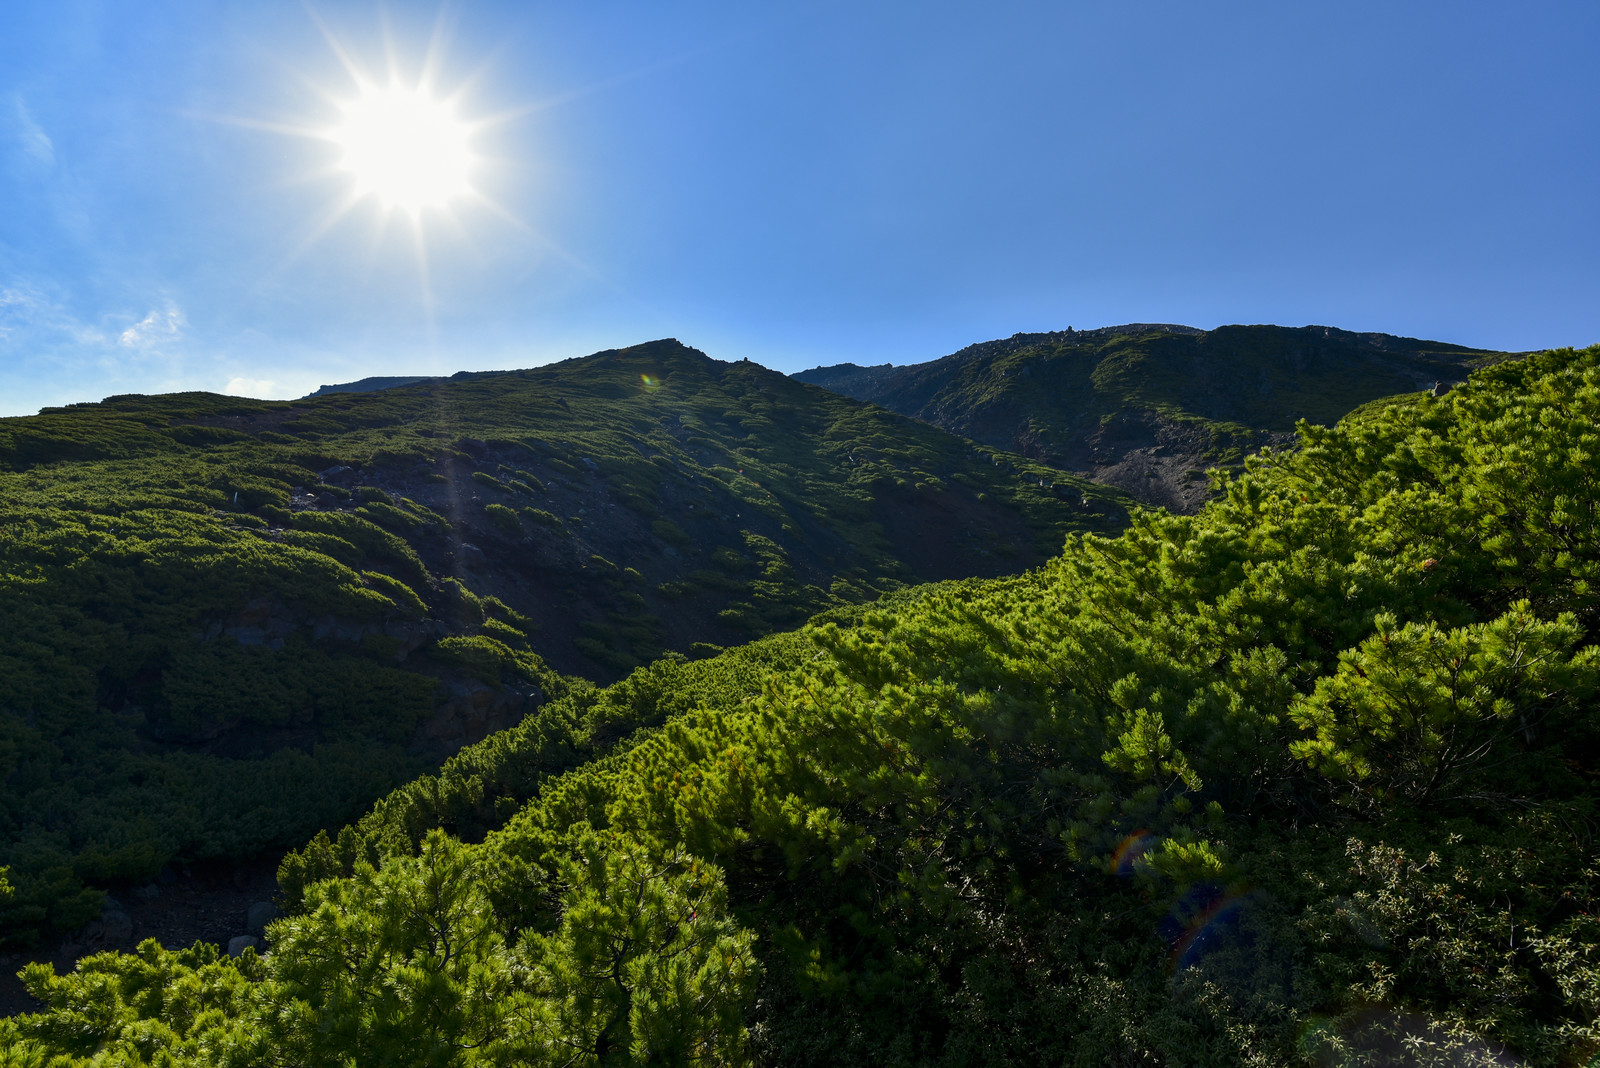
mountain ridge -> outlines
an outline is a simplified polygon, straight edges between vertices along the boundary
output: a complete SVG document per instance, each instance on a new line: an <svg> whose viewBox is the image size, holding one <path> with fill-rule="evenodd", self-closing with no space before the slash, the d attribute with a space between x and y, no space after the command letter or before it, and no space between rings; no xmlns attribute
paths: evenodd
<svg viewBox="0 0 1600 1068"><path fill-rule="evenodd" d="M1354 332L1331 327L1223 326L1209 331L1169 324L1129 324L1095 329L1026 333L971 345L936 360L897 366L833 365L798 372L794 377L911 416L996 447L1005 447L1130 493L1144 503L1192 513L1207 497L1206 467L1234 462L1265 445L1287 445L1298 417L1328 425L1365 402L1463 379L1469 369L1516 355L1372 332Z"/></svg>

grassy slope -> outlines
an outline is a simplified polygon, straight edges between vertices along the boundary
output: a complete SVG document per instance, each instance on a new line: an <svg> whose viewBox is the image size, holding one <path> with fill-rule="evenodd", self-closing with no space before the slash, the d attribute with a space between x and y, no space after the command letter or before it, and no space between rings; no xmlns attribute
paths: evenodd
<svg viewBox="0 0 1600 1068"><path fill-rule="evenodd" d="M196 394L123 397L0 422L0 822L0 856L20 894L0 916L0 939L21 940L79 925L99 911L96 887L138 885L167 863L282 848L348 818L384 791L569 688L569 676L609 679L670 649L704 653L908 582L1023 567L1051 552L1070 529L1110 529L1122 521L1122 503L1100 489L746 364L722 364L668 342L527 371L282 404Z"/></svg>
<svg viewBox="0 0 1600 1068"><path fill-rule="evenodd" d="M1593 452L1600 444L1600 349L1549 354L1492 369L1452 395L1373 408L1335 431L1308 428L1299 454L1262 458L1200 517L1140 514L1123 537L1073 539L1062 556L1027 576L931 589L694 665L659 663L608 691L558 700L524 730L491 739L393 797L338 842L317 842L284 869L298 914L274 926L270 960L219 961L207 951L95 957L72 976L30 975L51 1011L0 1032L36 1055L170 1051L176 1063L248 1063L273 1054L305 1063L629 1063L659 1061L945 1064L1074 1063L1294 1064L1361 1063L1580 1065L1600 1051L1600 876L1593 825L1600 794L1599 512ZM479 845L424 833L441 823Z"/></svg>

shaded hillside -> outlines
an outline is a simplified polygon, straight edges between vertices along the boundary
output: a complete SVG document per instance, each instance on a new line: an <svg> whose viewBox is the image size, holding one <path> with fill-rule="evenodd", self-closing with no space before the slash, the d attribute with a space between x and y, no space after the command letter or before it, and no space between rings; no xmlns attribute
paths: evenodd
<svg viewBox="0 0 1600 1068"><path fill-rule="evenodd" d="M927 421L977 441L1012 450L1126 490L1142 501L1180 511L1193 511L1206 496L1205 469L1234 462L1265 444L1286 442L1299 418L1328 426L1365 401L1463 380L1469 370L1506 354L1374 333L1355 333L1323 327L1228 326L1209 331L1172 325L1135 324L1094 330L1030 334L974 345L936 361L903 367L842 365L804 371L793 377Z"/></svg>
<svg viewBox="0 0 1600 1068"><path fill-rule="evenodd" d="M575 677L606 680L670 651L699 656L909 582L1021 570L1056 550L1070 530L1119 528L1125 513L1116 494L751 365L722 363L668 341L539 368L282 403L204 395L126 396L0 422L0 861L20 893L0 914L0 937L14 941L81 925L100 911L99 887L137 888L170 864L282 848L349 817L385 790L573 688Z"/></svg>
<svg viewBox="0 0 1600 1068"><path fill-rule="evenodd" d="M658 661L606 690L573 692L388 797L354 827L312 841L279 869L286 916L267 929L268 953L225 957L213 946L93 956L68 975L30 967L26 980L46 1011L0 1022L0 1040L22 1064L581 1066L680 1064L1363 1066L1577 1068L1600 1055L1600 468L1600 348L1548 353L1486 369L1443 398L1412 395L1329 428L1306 426L1295 450L1258 457L1197 517L1139 511L1120 537L1071 537L1058 557L1024 576L924 586L698 662Z"/></svg>

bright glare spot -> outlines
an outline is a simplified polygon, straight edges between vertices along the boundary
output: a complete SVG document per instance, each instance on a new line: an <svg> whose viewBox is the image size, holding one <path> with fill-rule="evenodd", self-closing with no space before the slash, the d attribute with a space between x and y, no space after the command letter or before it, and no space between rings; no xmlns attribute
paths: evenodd
<svg viewBox="0 0 1600 1068"><path fill-rule="evenodd" d="M388 206L416 212L425 207L442 207L469 190L473 158L468 143L470 127L455 116L452 105L434 99L425 89L391 85L387 88L364 86L359 97L343 106L343 120L329 135L344 153L340 166L354 177L357 196L376 195Z"/></svg>

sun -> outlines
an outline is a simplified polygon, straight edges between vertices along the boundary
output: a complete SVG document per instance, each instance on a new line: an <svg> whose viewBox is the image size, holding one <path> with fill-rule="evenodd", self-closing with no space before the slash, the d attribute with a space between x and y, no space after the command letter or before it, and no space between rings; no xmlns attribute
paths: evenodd
<svg viewBox="0 0 1600 1068"><path fill-rule="evenodd" d="M472 193L471 177L475 161L471 146L472 125L458 117L452 102L435 98L424 86L412 87L394 83L383 87L362 82L357 97L340 104L341 119L326 135L341 151L339 169L351 176L355 198L375 196L388 208L420 213L423 209L447 207L452 201Z"/></svg>
<svg viewBox="0 0 1600 1068"><path fill-rule="evenodd" d="M487 63L464 71L444 58L448 27L442 13L424 47L401 47L385 22L381 65L344 43L309 7L310 15L348 79L335 86L302 71L300 79L317 101L317 115L282 121L221 116L215 118L317 143L315 162L302 180L343 187L324 209L293 234L278 269L283 271L341 228L348 234L357 219L367 222L369 264L393 241L411 237L422 296L421 308L431 323L433 267L428 246L441 233L456 252L470 250L484 233L482 222L491 215L523 234L550 244L492 194L516 163L505 156L505 125L536 109L531 103L485 112Z"/></svg>

